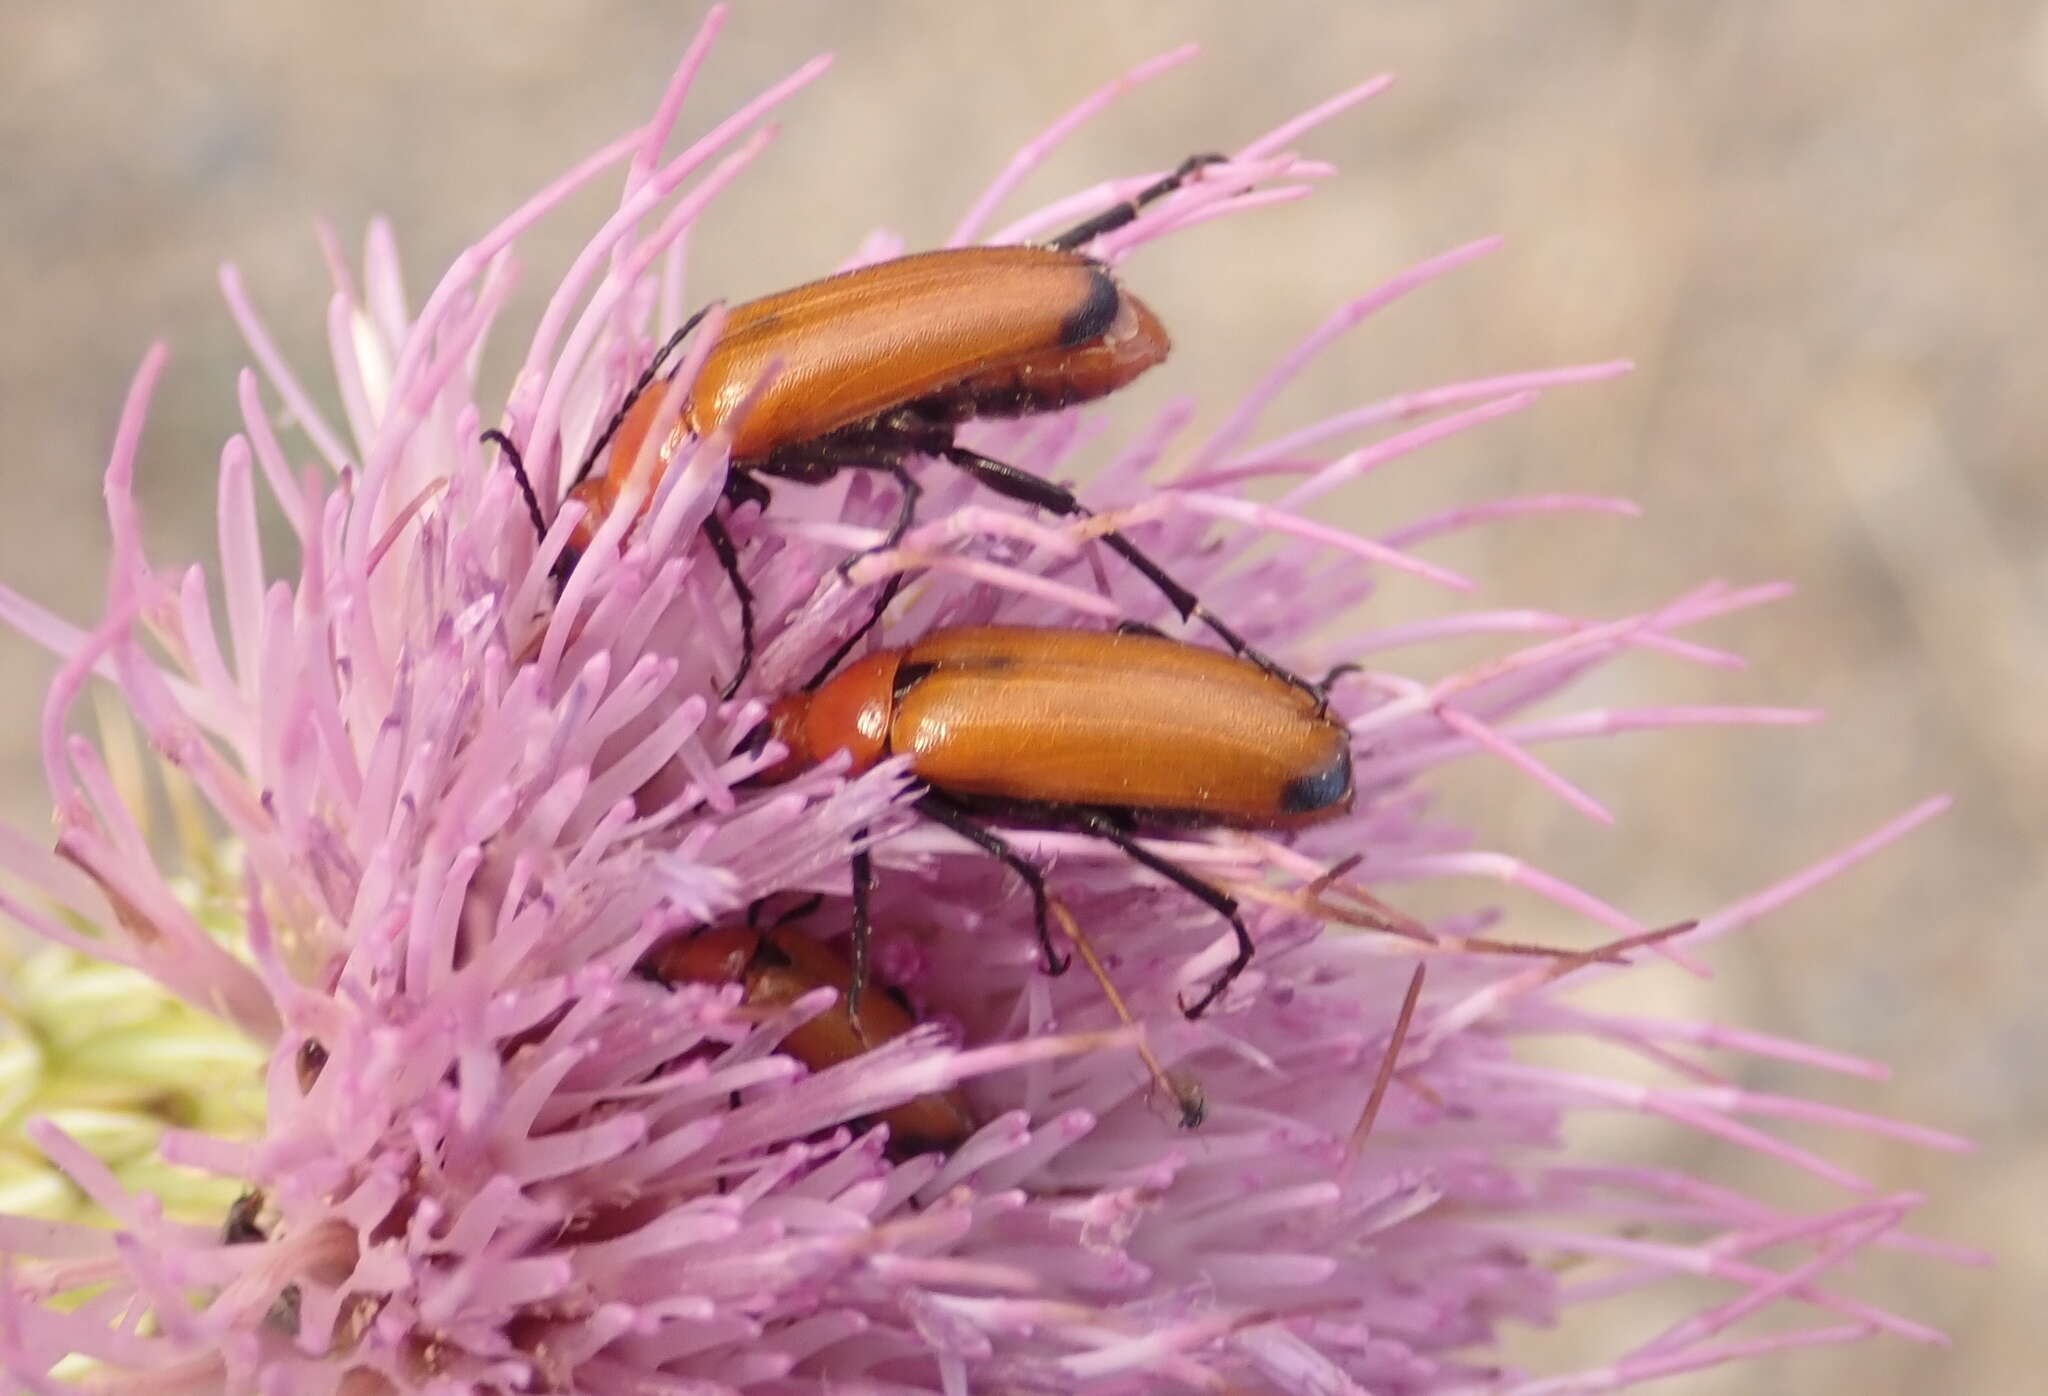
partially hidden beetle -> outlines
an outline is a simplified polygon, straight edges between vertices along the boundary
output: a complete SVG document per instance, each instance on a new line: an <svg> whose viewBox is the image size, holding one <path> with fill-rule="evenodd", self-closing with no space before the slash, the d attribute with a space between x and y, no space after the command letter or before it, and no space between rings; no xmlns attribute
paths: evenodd
<svg viewBox="0 0 2048 1396"><path fill-rule="evenodd" d="M1350 808L1353 786L1349 733L1313 697L1240 657L1145 633L980 626L936 630L905 647L869 653L815 688L776 700L753 740L780 742L788 754L752 779L764 785L785 781L842 752L856 774L891 756L908 757L911 773L927 787L914 808L1000 859L1033 895L1037 929L1049 970L1064 969L1047 929L1047 890L1042 874L981 820L1077 830L1102 838L1214 909L1237 936L1234 960L1184 1013L1196 1018L1243 972L1255 948L1234 899L1135 840L1146 829L1220 827L1284 830L1332 817ZM866 853L855 855L853 983L862 982L870 865Z"/></svg>
<svg viewBox="0 0 2048 1396"><path fill-rule="evenodd" d="M252 1189L241 1194L230 1207L221 1231L221 1239L224 1244L235 1245L259 1243L268 1239L268 1231L262 1220L262 1214L267 1204L265 1195L261 1190Z"/></svg>
<svg viewBox="0 0 2048 1396"><path fill-rule="evenodd" d="M781 1043L782 1050L814 1071L841 1064L909 1031L916 1023L908 1009L890 993L870 993L852 1001L853 967L826 946L798 932L778 928L724 927L703 930L658 948L643 967L654 978L663 983L741 984L747 1006L757 1009L782 1008L820 986L840 991L836 1005L794 1029ZM966 1140L977 1126L967 1104L956 1091L922 1095L878 1113L877 1119L888 1126L890 1151L900 1155L953 1149Z"/></svg>
<svg viewBox="0 0 2048 1396"><path fill-rule="evenodd" d="M271 1238L272 1224L266 1217L269 1202L261 1189L252 1189L240 1195L229 1209L220 1233L221 1244L232 1246L263 1244ZM297 1282L283 1285L272 1300L266 1314L266 1322L283 1332L296 1335L300 1329L303 1292Z"/></svg>
<svg viewBox="0 0 2048 1396"><path fill-rule="evenodd" d="M683 442L730 430L729 506L766 501L761 476L816 485L849 468L891 474L899 490L898 510L882 548L894 547L913 522L919 489L906 464L917 456L941 458L999 495L1066 517L1091 512L1064 486L959 446L955 433L965 420L1053 411L1111 394L1166 358L1171 344L1159 318L1100 263L1076 249L1119 227L1221 156L1197 156L1130 199L1041 244L945 249L880 262L734 307L653 457L644 501ZM649 388L703 311L665 345L590 450L568 496L586 509L557 568L566 577L626 488L664 400ZM1258 651L1120 533L1101 538L1165 596L1184 620L1198 620L1257 667L1319 697L1315 689ZM740 602L742 655L722 695L730 698L752 665L754 606L730 534L714 512L704 531ZM820 680L872 629L903 583L900 572L885 582L870 616L817 671ZM518 454L502 433L489 432L515 462ZM527 490L537 526L541 510Z"/></svg>

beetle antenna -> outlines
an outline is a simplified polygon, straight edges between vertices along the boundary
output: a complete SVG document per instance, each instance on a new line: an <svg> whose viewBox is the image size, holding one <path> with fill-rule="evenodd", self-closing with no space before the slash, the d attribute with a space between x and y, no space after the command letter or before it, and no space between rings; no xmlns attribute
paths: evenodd
<svg viewBox="0 0 2048 1396"><path fill-rule="evenodd" d="M483 432L479 439L480 444L496 444L510 464L526 504L537 535L537 540L545 538L547 527L534 489L524 467L521 453L508 436L500 430L492 429Z"/></svg>
<svg viewBox="0 0 2048 1396"><path fill-rule="evenodd" d="M801 688L801 692L814 692L830 678L839 665L878 624L889 605L905 584L905 575L899 571L887 578L869 615L851 635L847 636Z"/></svg>
<svg viewBox="0 0 2048 1396"><path fill-rule="evenodd" d="M1093 946L1063 902L1054 896L1047 896L1048 908L1101 988L1114 1013L1123 1024L1137 1032L1136 1051L1158 1087L1173 1099L1179 1111L1183 1128L1198 1128L1206 1117L1207 1109L1205 1096L1197 1082L1168 1072L1151 1049Z"/></svg>
<svg viewBox="0 0 2048 1396"><path fill-rule="evenodd" d="M900 463L884 462L868 467L885 471L893 476L899 486L899 502L897 515L884 542L876 548L848 557L837 566L840 579L850 581L851 568L863 558L895 548L914 521L916 504L922 492L916 481ZM813 692L828 679L840 664L879 623L906 581L906 574L900 570L893 573L884 581L869 615L855 631L848 635L802 687L803 692Z"/></svg>
<svg viewBox="0 0 2048 1396"><path fill-rule="evenodd" d="M1072 251L1134 221L1146 206L1179 188L1206 166L1226 162L1227 157L1212 153L1190 156L1173 171L1128 199L1047 240L1044 245L1058 251Z"/></svg>
<svg viewBox="0 0 2048 1396"><path fill-rule="evenodd" d="M1418 962L1412 975L1372 1087L1358 1121L1349 1137L1340 1168L1340 1178L1348 1174L1355 1165L1372 1130L1392 1081L1402 1048L1410 1030L1425 978L1426 964Z"/></svg>
<svg viewBox="0 0 2048 1396"><path fill-rule="evenodd" d="M601 433L592 444L571 485L579 484L590 474L601 455L617 433L631 409L650 387L668 360L675 354L689 334L717 302L713 302L690 315L658 350Z"/></svg>

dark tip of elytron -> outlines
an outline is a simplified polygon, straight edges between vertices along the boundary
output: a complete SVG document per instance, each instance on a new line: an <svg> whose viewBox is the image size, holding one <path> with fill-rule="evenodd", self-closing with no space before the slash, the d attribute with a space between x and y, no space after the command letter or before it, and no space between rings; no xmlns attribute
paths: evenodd
<svg viewBox="0 0 2048 1396"><path fill-rule="evenodd" d="M1113 324L1122 304L1122 292L1108 272L1098 267L1091 267L1089 291L1083 302L1063 320L1060 331L1061 347L1074 347L1090 343L1100 338Z"/></svg>
<svg viewBox="0 0 2048 1396"><path fill-rule="evenodd" d="M1340 806L1351 794L1352 769L1347 753L1335 759L1318 772L1289 781L1282 789L1280 803L1281 813L1296 815L1311 814Z"/></svg>

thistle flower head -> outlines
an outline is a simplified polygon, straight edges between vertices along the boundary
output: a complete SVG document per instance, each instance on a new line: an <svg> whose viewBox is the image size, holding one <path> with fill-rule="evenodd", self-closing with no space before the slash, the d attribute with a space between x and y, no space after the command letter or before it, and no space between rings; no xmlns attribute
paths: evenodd
<svg viewBox="0 0 2048 1396"><path fill-rule="evenodd" d="M14 917L55 944L140 974L261 1049L262 1124L168 1129L160 1156L249 1193L230 1218L194 1222L117 1177L58 1116L26 1130L109 1224L0 1219L0 1247L15 1258L0 1311L0 1364L27 1390L335 1392L1595 1391L1788 1344L1927 1330L1836 1292L1827 1272L1870 1244L1938 1250L1898 1229L1913 1205L1744 1120L1790 1118L1953 1141L1816 1104L1743 1092L1682 1059L1697 1044L1858 1071L1861 1065L1763 1037L1576 1009L1557 990L1655 952L1684 959L1933 813L1917 809L1848 851L1656 944L1635 918L1469 837L1427 803L1432 772L1469 758L1598 811L1530 748L1628 727L1802 720L1796 711L1681 708L1521 717L1621 652L1726 663L1688 631L1778 592L1707 585L1647 613L1596 621L1501 609L1364 629L1346 618L1385 581L1466 588L1415 550L1443 532L1530 514L1627 512L1617 501L1561 496L1489 502L1366 540L1316 520L1317 501L1382 465L1617 365L1455 383L1261 440L1261 410L1293 373L1371 311L1487 250L1460 248L1344 306L1203 438L1185 404L1116 437L1099 411L967 423L962 441L1038 475L1085 478L1092 520L1036 516L927 463L914 527L888 548L895 482L864 470L772 488L768 507L725 506L729 439L689 440L604 515L552 509L668 329L682 321L680 238L699 218L731 216L766 115L823 69L813 63L675 153L671 126L715 19L649 123L592 155L460 256L418 308L405 301L390 233L375 229L359 281L338 254L329 326L343 417L332 421L282 359L232 272L224 284L260 368L237 385L247 428L221 452L217 566L173 569L144 556L131 489L161 352L144 360L106 474L114 554L104 618L81 630L6 592L7 618L63 656L42 733L57 837L0 841ZM881 644L960 624L1180 626L1168 603L1094 543L1111 526L1137 541L1261 648L1307 672L1362 661L1330 696L1356 751L1357 808L1290 837L1199 830L1144 845L1240 900L1259 956L1202 1021L1178 1011L1229 963L1233 939L1212 911L1094 837L1005 830L1048 877L1121 1002L1085 972L1046 976L1028 899L998 864L912 813L902 761L850 778L833 762L769 789L748 782L775 757L749 735L868 615L881 585L908 577ZM874 858L875 978L905 996L920 1025L846 1061L803 1064L781 1049L795 1028L835 1009L830 985L766 1006L730 983L658 983L635 971L658 946L761 905L807 938L843 946L855 847ZM1679 1174L1600 1163L1558 1144L1569 1114L1620 1107L1767 1152L1849 1196L1798 1216ZM242 934L225 947L72 711L97 683L114 687L171 776L202 796ZM1504 1322L1553 1320L1578 1300L1704 1270L1734 1296L1569 1378L1521 1377L1488 1356ZM1250 143L1089 250L1112 263L1186 225L1299 195L1328 171L1295 149L1310 128L1379 90L1372 82ZM579 186L624 174L621 203L559 282L508 387L475 376L517 274L516 240ZM1537 954L1464 886L1499 879L1556 901L1592 925L1578 956ZM1600 1039L1694 1076L1647 1085L1521 1063L1517 1039L1559 1032ZM1023 241L1134 193L1148 175L1093 188L1000 230L985 225L1053 137L1026 150L955 236ZM957 1148L911 1155L868 1122L905 1102L958 1088L977 1125ZM758 620L759 656L732 702L719 698L743 651L732 583L703 530L714 514L728 531ZM1501 641L1480 667L1419 679L1392 664L1409 645L1474 634ZM659 393L671 421L723 320L714 307ZM1461 909L1423 924L1379 900L1426 881ZM490 427L517 445L546 525L537 536ZM1736 1326L1761 1307L1812 1310L1813 1326L1760 1332ZM260 511L289 525L295 561L263 555ZM1803 1247L1779 1270L1756 1254Z"/></svg>

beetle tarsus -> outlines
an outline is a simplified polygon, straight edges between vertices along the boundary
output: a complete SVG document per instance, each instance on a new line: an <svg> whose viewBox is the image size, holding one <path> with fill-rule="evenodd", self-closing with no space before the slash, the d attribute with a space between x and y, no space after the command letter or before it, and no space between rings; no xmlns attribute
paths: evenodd
<svg viewBox="0 0 2048 1396"><path fill-rule="evenodd" d="M1074 826L1117 847L1132 860L1162 876L1211 908L1231 925L1237 941L1234 959L1191 1007L1183 1000L1180 1005L1184 1016L1191 1020L1199 1018L1246 969L1256 949L1235 899L1217 890L1184 868L1144 847L1114 820L1098 811L1085 810L1076 812Z"/></svg>
<svg viewBox="0 0 2048 1396"><path fill-rule="evenodd" d="M888 456L878 458L864 458L840 462L845 466L886 472L894 478L899 490L897 512L882 542L874 548L850 555L837 564L837 571L842 579L850 580L852 569L863 559L875 553L897 548L915 520L917 503L923 491L900 460Z"/></svg>
<svg viewBox="0 0 2048 1396"><path fill-rule="evenodd" d="M923 490L901 463L893 463L885 467L896 481L900 492L897 513L881 546L884 550L897 548L915 520L916 506ZM841 566L846 567L859 559L853 558Z"/></svg>
<svg viewBox="0 0 2048 1396"><path fill-rule="evenodd" d="M727 530L713 514L707 514L702 527L705 538L731 585L739 606L742 650L740 662L733 676L720 690L721 701L730 701L751 669L755 657L756 639L754 594L742 575L736 548Z"/></svg>
<svg viewBox="0 0 2048 1396"><path fill-rule="evenodd" d="M1005 865L1025 883L1033 898L1035 927L1045 961L1045 972L1053 977L1064 974L1071 965L1072 957L1059 955L1052 942L1049 920L1049 895L1041 871L1019 854L1008 842L979 823L965 808L929 790L915 802L915 808L927 817L972 843Z"/></svg>

